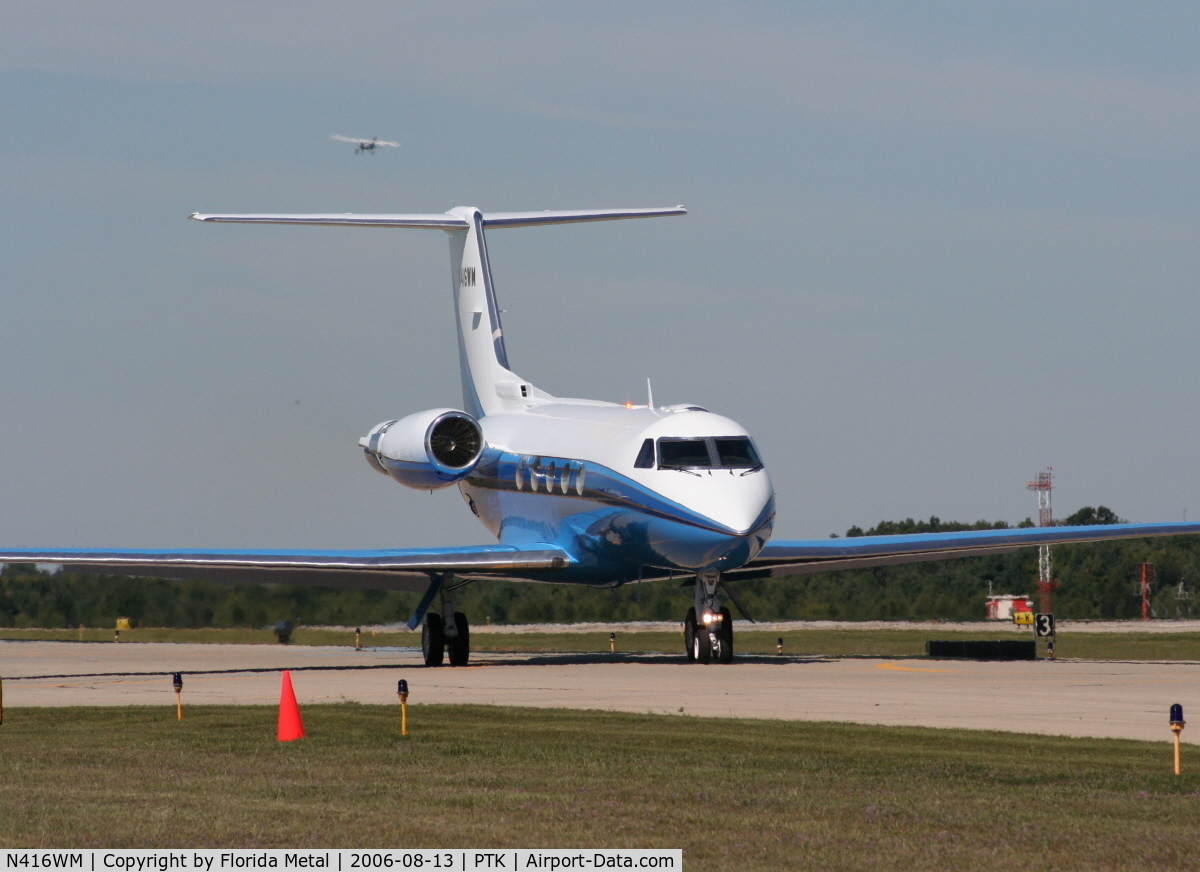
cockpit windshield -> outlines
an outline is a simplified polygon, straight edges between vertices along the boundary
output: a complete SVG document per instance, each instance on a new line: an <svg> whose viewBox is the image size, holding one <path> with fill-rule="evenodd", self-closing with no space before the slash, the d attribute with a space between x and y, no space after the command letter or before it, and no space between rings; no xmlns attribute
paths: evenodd
<svg viewBox="0 0 1200 872"><path fill-rule="evenodd" d="M749 469L761 467L761 462L750 439L746 437L729 437L714 439L720 467L730 469Z"/></svg>
<svg viewBox="0 0 1200 872"><path fill-rule="evenodd" d="M686 439L662 438L658 440L659 468L670 469L711 468L712 465L705 439L700 438Z"/></svg>
<svg viewBox="0 0 1200 872"><path fill-rule="evenodd" d="M750 439L743 436L731 437L686 438L666 437L658 439L658 468L663 469L736 469L751 470L761 468L762 464Z"/></svg>

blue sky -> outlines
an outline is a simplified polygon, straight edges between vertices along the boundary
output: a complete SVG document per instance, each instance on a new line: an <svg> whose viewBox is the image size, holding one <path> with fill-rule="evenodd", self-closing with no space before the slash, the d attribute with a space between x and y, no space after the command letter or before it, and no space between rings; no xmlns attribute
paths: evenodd
<svg viewBox="0 0 1200 872"><path fill-rule="evenodd" d="M389 483L366 468L355 442L376 421L460 401L445 239L432 233L196 225L190 211L441 211L459 204L499 210L688 205L686 219L496 232L489 239L511 359L518 372L555 394L640 401L649 376L659 402L696 402L737 419L756 434L779 492L778 537L818 536L905 515L1020 520L1036 508L1023 482L1053 464L1059 514L1099 502L1138 522L1200 515L1195 350L1200 102L1194 6L1102 4L514 4L6 2L0 9L0 295L1 529L11 545L414 546L487 541L455 490L423 495ZM331 133L398 139L403 147L360 157Z"/></svg>

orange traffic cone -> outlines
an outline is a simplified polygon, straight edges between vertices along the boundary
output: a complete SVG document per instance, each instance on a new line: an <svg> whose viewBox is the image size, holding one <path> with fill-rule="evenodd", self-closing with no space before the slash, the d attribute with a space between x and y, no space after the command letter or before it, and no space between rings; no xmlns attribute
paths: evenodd
<svg viewBox="0 0 1200 872"><path fill-rule="evenodd" d="M278 720L277 740L281 742L286 742L304 738L305 734L300 713L290 677L290 671L285 670L282 674L282 681Z"/></svg>

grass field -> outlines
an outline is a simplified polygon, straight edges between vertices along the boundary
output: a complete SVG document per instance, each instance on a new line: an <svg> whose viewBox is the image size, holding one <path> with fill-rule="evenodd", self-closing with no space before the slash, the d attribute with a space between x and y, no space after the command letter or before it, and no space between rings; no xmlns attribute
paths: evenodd
<svg viewBox="0 0 1200 872"><path fill-rule="evenodd" d="M309 739L281 746L273 739L274 711L266 707L189 708L182 723L160 709L9 709L0 734L0 847L683 847L686 869L1142 870L1200 868L1200 775L1171 776L1169 744L1070 739L997 733L483 707L412 706L412 736L399 739L394 708L338 704L304 709Z"/></svg>
<svg viewBox="0 0 1200 872"><path fill-rule="evenodd" d="M923 656L925 642L931 639L1004 639L1025 638L1010 631L976 632L907 629L799 630L781 633L751 630L739 623L737 633L737 650L742 653L775 654L778 636L783 635L785 655L807 655L906 657ZM1058 657L1106 660L1200 660L1200 633L1089 633L1072 631L1059 635L1055 651ZM472 649L476 652L601 652L610 650L608 633L577 633L472 634ZM278 644L271 630L213 629L190 630L145 628L121 631L121 642L177 642ZM617 651L682 653L682 635L675 632L634 632L617 634ZM354 646L353 632L300 628L293 635L293 644ZM80 635L78 630L10 629L0 629L0 639L46 639L77 641ZM397 632L362 635L363 646L420 646L419 633ZM83 632L84 641L113 642L113 630L88 629Z"/></svg>

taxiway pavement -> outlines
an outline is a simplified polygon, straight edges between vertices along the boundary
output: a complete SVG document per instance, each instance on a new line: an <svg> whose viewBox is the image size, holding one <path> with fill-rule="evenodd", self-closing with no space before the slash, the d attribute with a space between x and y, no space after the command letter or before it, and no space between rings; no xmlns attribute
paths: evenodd
<svg viewBox="0 0 1200 872"><path fill-rule="evenodd" d="M1167 741L1168 706L1178 701L1186 711L1200 711L1200 662L1048 661L995 663L939 660L747 656L731 666L684 665L681 655L479 655L469 667L424 668L416 649L301 646L0 641L0 665L5 707L91 705L175 705L170 673L184 672L184 704L273 704L278 701L281 669L289 668L300 704L353 701L370 704L395 704L397 679L409 681L412 703L465 703L608 710L683 715L834 721L906 726L950 727L1079 736ZM1200 742L1199 729L1183 733L1184 741Z"/></svg>

